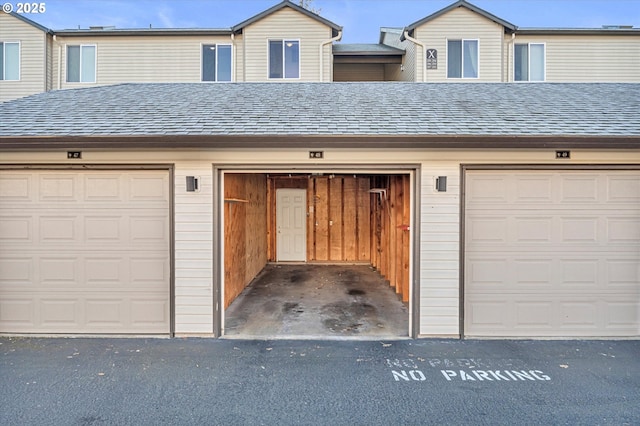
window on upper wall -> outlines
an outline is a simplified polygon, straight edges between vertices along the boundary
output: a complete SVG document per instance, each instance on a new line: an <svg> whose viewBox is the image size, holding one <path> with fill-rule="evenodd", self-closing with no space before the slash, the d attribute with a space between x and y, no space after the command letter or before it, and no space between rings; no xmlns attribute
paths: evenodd
<svg viewBox="0 0 640 426"><path fill-rule="evenodd" d="M479 70L479 62L478 58L479 54L478 44L478 40L448 40L447 45L447 78L478 78Z"/></svg>
<svg viewBox="0 0 640 426"><path fill-rule="evenodd" d="M545 45L540 43L531 43L527 44L515 44L514 53L514 81L545 81Z"/></svg>
<svg viewBox="0 0 640 426"><path fill-rule="evenodd" d="M20 42L0 42L0 80L13 80L15 81L20 79Z"/></svg>
<svg viewBox="0 0 640 426"><path fill-rule="evenodd" d="M71 82L96 83L96 45L71 45L67 47L67 82Z"/></svg>
<svg viewBox="0 0 640 426"><path fill-rule="evenodd" d="M299 41L293 40L269 40L269 78L276 79L292 79L300 77L300 66Z"/></svg>
<svg viewBox="0 0 640 426"><path fill-rule="evenodd" d="M232 66L232 50L231 45L217 44L207 44L202 46L202 81L223 82L231 82Z"/></svg>

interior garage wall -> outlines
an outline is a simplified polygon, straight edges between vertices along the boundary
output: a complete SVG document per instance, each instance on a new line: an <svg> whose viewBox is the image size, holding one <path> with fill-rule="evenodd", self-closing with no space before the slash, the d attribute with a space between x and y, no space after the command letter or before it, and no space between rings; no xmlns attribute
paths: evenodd
<svg viewBox="0 0 640 426"><path fill-rule="evenodd" d="M275 195L277 189L286 188L307 189L307 262L368 262L385 277L405 303L409 301L410 226L410 175L396 175L362 176L329 174L331 175L310 175L272 176L268 177L268 190L267 194L269 239L269 261L276 261L276 210Z"/></svg>
<svg viewBox="0 0 640 426"><path fill-rule="evenodd" d="M264 267L267 261L267 187L265 174L226 174L224 182L224 242L225 246L224 271L224 309L243 291L246 286Z"/></svg>
<svg viewBox="0 0 640 426"><path fill-rule="evenodd" d="M370 199L371 221L371 263L389 282L404 302L408 302L410 293L409 284L410 244L410 210L411 206L410 193L410 177L407 175L378 176L371 179L372 191Z"/></svg>
<svg viewBox="0 0 640 426"><path fill-rule="evenodd" d="M277 176L269 177L268 201L269 209L269 261L276 261L276 190L283 188L307 189L307 261L356 262L369 262L371 253L370 234L370 218L369 201L370 178L365 176L343 175L332 175L321 176L307 175Z"/></svg>

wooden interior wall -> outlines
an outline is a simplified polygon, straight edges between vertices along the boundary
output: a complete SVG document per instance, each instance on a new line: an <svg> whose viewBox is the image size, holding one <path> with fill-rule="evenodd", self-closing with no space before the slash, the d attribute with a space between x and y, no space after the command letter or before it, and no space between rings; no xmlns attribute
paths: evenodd
<svg viewBox="0 0 640 426"><path fill-rule="evenodd" d="M265 174L225 174L224 185L224 241L225 245L224 272L224 308L226 309L244 289L251 280L263 269L267 262L267 180Z"/></svg>
<svg viewBox="0 0 640 426"><path fill-rule="evenodd" d="M370 200L371 218L371 251L371 263L389 282L405 303L409 301L409 294L410 216L410 177L406 175L392 175L390 176L377 176L371 178L372 195Z"/></svg>
<svg viewBox="0 0 640 426"><path fill-rule="evenodd" d="M370 178L350 175L288 175L284 176L269 176L268 181L268 214L269 244L268 255L269 261L275 261L276 257L276 190L282 188L307 188L307 261L324 261L339 262L343 261L370 262L371 240L369 202Z"/></svg>
<svg viewBox="0 0 640 426"><path fill-rule="evenodd" d="M275 261L276 257L276 190L280 188L307 188L307 261L342 261L369 262L386 278L405 303L409 300L410 220L410 175L391 175L369 176L337 175L324 176L292 175L288 176L271 176L267 178L268 254L269 261Z"/></svg>

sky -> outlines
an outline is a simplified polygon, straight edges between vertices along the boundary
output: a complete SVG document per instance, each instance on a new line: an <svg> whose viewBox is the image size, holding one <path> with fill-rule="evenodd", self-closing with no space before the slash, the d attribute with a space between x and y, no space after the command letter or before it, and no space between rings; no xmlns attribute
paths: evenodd
<svg viewBox="0 0 640 426"><path fill-rule="evenodd" d="M23 15L51 29L74 29L92 26L114 26L118 28L186 28L229 28L277 4L281 0L40 0L45 6L45 13ZM640 29L640 0L470 0L471 3L519 27L599 28L603 25L631 25ZM311 0L311 7L320 10L321 16L343 27L343 43L378 43L379 27L404 27L429 15L451 4L456 0ZM0 0L0 3L12 3L16 12L17 0Z"/></svg>

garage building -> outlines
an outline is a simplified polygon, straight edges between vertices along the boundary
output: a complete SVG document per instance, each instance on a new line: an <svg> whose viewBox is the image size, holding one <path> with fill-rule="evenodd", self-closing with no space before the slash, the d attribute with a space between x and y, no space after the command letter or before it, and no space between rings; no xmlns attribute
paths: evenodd
<svg viewBox="0 0 640 426"><path fill-rule="evenodd" d="M0 332L21 334L174 335L225 336L225 310L268 263L368 263L384 277L408 308L406 337L639 337L640 325L640 85L634 84L245 83L217 85L185 84L131 84L51 92L0 104Z"/></svg>

